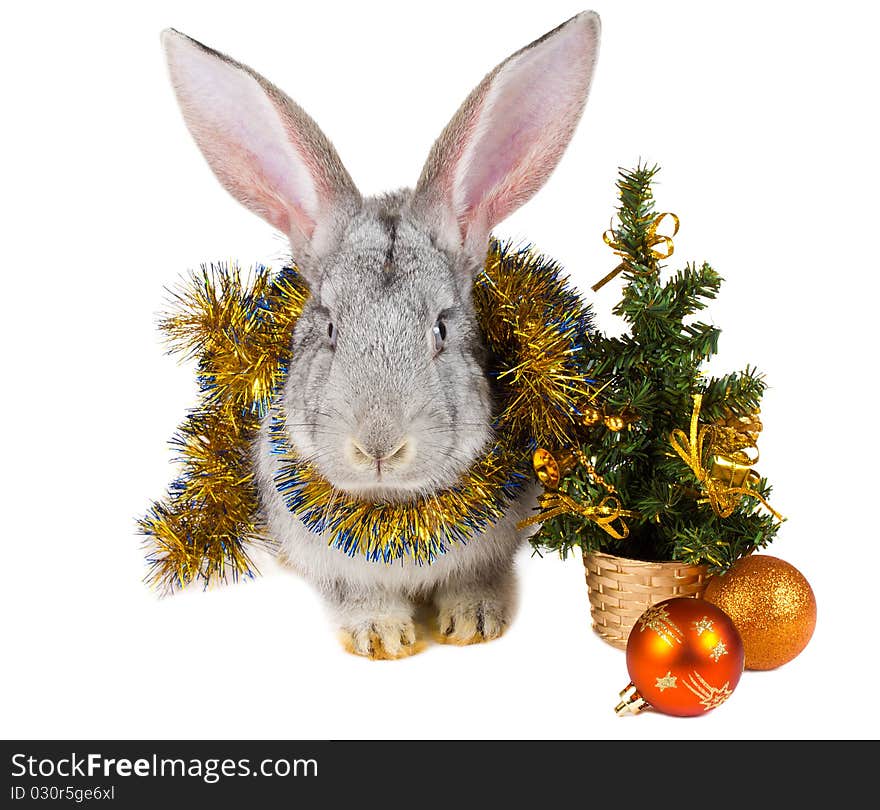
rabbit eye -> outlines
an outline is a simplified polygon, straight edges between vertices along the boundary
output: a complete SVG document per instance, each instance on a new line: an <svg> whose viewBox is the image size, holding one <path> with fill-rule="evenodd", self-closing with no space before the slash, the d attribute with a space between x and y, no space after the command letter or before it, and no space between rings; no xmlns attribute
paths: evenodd
<svg viewBox="0 0 880 810"><path fill-rule="evenodd" d="M445 323L442 319L438 319L432 329L435 351L438 353L444 348L447 335L447 328Z"/></svg>
<svg viewBox="0 0 880 810"><path fill-rule="evenodd" d="M328 333L329 343L331 348L335 349L336 345L338 331L331 321L328 325Z"/></svg>

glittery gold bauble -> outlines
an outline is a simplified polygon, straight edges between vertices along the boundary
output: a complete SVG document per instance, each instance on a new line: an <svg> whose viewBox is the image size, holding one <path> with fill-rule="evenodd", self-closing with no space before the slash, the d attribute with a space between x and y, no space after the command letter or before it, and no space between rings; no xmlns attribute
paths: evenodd
<svg viewBox="0 0 880 810"><path fill-rule="evenodd" d="M584 408L582 414L582 420L585 425L590 426L594 425L601 421L603 416L602 411L598 408L589 405L588 407Z"/></svg>
<svg viewBox="0 0 880 810"><path fill-rule="evenodd" d="M738 560L727 573L712 578L709 582L703 598L719 607L732 618L743 639L746 668L754 670L774 669L794 659L806 646L814 632L817 611L815 598L811 587L803 575L789 563L768 555L751 555Z"/></svg>
<svg viewBox="0 0 880 810"><path fill-rule="evenodd" d="M605 417L604 422L608 429L616 432L622 430L627 424L625 418L619 415L609 415Z"/></svg>

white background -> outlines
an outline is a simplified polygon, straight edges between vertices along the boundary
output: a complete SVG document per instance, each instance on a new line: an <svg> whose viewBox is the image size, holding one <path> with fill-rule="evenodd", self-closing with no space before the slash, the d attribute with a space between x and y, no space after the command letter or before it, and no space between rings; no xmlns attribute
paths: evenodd
<svg viewBox="0 0 880 810"><path fill-rule="evenodd" d="M0 734L9 737L211 738L520 737L613 738L875 737L878 711L873 689L877 662L876 406L877 208L877 12L869 4L602 2L603 45L586 115L558 171L537 198L497 229L499 235L528 239L566 266L608 330L620 283L588 292L615 260L600 239L614 207L616 170L641 158L663 164L657 205L683 218L673 263L707 259L728 279L708 317L724 329L715 371L734 370L754 361L768 374L760 469L775 485L773 503L790 518L768 551L795 564L813 583L820 619L811 644L798 659L774 672L747 672L729 703L701 719L680 720L655 714L619 719L611 710L628 679L623 655L591 634L581 562L520 557L522 596L519 616L503 640L466 649L435 646L403 663L373 663L343 654L308 584L271 566L257 582L159 600L140 583L145 568L133 521L174 476L166 443L194 396L193 372L165 356L153 323L167 285L205 259L276 262L284 247L267 226L233 202L216 183L184 128L168 85L157 33L170 24L255 67L295 97L326 130L365 194L413 183L434 138L475 83L501 59L581 9L572 2L193 3L176 0L148 4L18 4L5 10L0 53L3 70L3 392L2 667L0 671Z"/></svg>

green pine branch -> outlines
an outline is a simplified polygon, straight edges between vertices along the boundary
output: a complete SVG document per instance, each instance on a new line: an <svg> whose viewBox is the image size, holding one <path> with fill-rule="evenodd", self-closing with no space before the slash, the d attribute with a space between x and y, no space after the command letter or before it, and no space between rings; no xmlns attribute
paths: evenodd
<svg viewBox="0 0 880 810"><path fill-rule="evenodd" d="M703 398L701 412L707 421L713 421L724 418L728 411L737 416L743 416L756 411L759 407L766 385L763 375L754 367L748 366L744 371L731 373L721 377L713 377L707 380L702 388Z"/></svg>

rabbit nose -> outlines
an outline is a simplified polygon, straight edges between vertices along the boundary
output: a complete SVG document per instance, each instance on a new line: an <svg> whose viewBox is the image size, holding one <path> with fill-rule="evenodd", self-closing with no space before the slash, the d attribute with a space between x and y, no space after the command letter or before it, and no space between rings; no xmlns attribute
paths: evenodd
<svg viewBox="0 0 880 810"><path fill-rule="evenodd" d="M349 456L356 466L363 467L376 467L381 473L382 469L398 468L407 464L413 455L413 443L407 436L395 442L364 442L350 436L349 443Z"/></svg>

